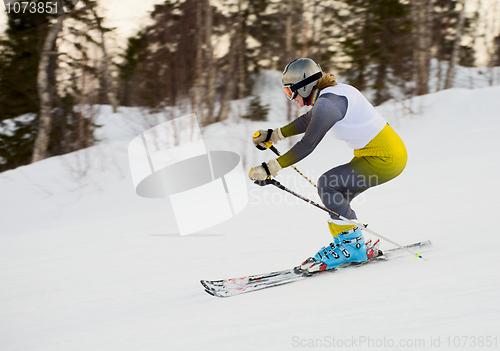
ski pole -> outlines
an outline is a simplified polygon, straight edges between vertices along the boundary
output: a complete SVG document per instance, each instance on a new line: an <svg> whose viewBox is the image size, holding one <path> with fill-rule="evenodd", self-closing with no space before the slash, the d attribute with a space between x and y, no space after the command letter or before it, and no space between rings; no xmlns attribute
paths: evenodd
<svg viewBox="0 0 500 351"><path fill-rule="evenodd" d="M316 184L310 179L302 172L296 167L293 165L290 166L303 177L311 184L315 187L316 187ZM281 154L274 145L272 145L268 148L272 151L276 154L276 155L281 156Z"/></svg>
<svg viewBox="0 0 500 351"><path fill-rule="evenodd" d="M359 227L375 236L392 244L403 250L404 250L416 257L427 260L418 253L415 253L401 245L369 229L364 225L360 223L357 223L315 202L291 190L284 186L275 179L268 178L263 181L255 181L254 183L260 186L265 186L271 184L303 200L308 203L329 213L333 215L346 222Z"/></svg>

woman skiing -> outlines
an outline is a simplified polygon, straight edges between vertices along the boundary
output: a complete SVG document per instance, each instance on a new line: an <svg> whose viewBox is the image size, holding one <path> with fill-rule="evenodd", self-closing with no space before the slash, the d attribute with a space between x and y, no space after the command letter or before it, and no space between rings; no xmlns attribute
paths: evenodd
<svg viewBox="0 0 500 351"><path fill-rule="evenodd" d="M300 58L289 63L285 68L282 75L282 82L288 98L297 102L299 107L314 106L309 111L286 126L272 130L260 130L254 134L253 141L256 146L265 147L267 142L277 142L293 135L304 133L303 137L285 154L253 168L248 172L251 180L264 180L270 176L275 177L280 170L298 162L309 155L316 147L327 133L331 133L338 139L345 141L350 148L354 149L354 158L348 163L331 169L319 177L317 184L317 191L322 201L327 208L348 219L357 220L356 215L349 204L353 198L369 188L386 182L396 177L404 170L407 160L406 148L400 138L362 94L352 86L336 82L336 77L331 74L324 74L319 65L309 58ZM317 254L302 263L301 268L310 272L335 268L342 264L367 261L368 257L363 234L359 228L332 215L328 219L328 226L334 240L330 245L319 250Z"/></svg>

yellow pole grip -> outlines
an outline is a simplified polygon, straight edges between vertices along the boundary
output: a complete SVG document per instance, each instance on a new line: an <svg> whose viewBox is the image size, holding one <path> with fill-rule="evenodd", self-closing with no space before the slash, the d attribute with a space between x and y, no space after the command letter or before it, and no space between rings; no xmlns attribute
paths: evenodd
<svg viewBox="0 0 500 351"><path fill-rule="evenodd" d="M265 145L265 149L266 149L270 148L273 144L273 142L264 142L263 145L264 143ZM253 134L253 138L256 138L260 136L262 134L258 131ZM258 144L260 145L261 144L263 143Z"/></svg>

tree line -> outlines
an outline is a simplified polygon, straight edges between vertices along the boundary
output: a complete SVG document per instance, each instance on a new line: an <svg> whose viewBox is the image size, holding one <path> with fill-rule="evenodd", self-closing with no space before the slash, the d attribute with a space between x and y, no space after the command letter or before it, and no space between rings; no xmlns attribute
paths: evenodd
<svg viewBox="0 0 500 351"><path fill-rule="evenodd" d="M281 70L290 61L298 57L309 57L321 64L324 70L336 73L361 90L369 89L374 92L372 101L376 106L391 98L395 88L409 97L429 93L430 59L449 62L446 71L438 72L438 87L451 88L456 65L471 66L475 64L474 42L479 39L479 11L466 13L464 0L243 0L220 0L216 6L208 0L168 0L155 6L150 15L152 23L127 40L126 50L118 56L109 57L105 39L113 29L103 26L104 18L99 16L99 0L81 0L78 6L70 12L46 24L27 29L13 19L9 19L8 27L0 42L0 172L56 155L71 152L94 144L96 106L110 103L115 111L120 106L137 106L151 111L166 110L175 113L174 107L184 111L196 112L203 126L227 119L230 113L231 101L239 100L237 116L255 118L251 113L266 114L266 108L255 98L246 113L243 100L259 90L254 84L259 71L264 69ZM500 34L488 46L489 66L500 65Z"/></svg>

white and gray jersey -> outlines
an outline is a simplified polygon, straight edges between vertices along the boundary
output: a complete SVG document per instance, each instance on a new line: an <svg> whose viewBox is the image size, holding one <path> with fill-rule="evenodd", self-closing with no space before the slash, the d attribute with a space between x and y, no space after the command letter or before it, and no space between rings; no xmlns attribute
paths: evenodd
<svg viewBox="0 0 500 351"><path fill-rule="evenodd" d="M278 159L282 167L287 167L301 160L310 154L329 131L337 139L345 141L351 149L360 149L367 145L384 127L387 122L375 109L365 97L355 88L349 85L340 83L335 86L322 89L317 100L312 109L289 124L281 128L282 134L286 137L298 134L305 133L301 140L294 145L290 150Z"/></svg>

